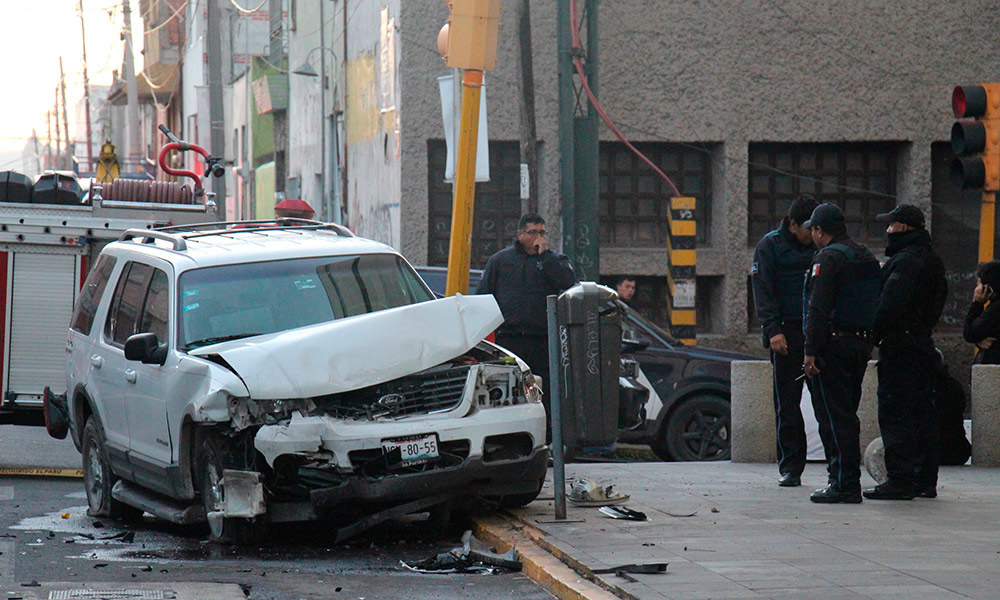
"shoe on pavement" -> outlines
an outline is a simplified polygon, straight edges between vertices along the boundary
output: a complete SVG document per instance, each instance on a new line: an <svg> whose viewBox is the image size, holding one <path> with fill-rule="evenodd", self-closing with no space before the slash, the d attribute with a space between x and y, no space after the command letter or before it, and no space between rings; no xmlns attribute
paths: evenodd
<svg viewBox="0 0 1000 600"><path fill-rule="evenodd" d="M862 503L862 495L860 490L848 491L842 491L833 485L830 485L824 488L815 491L810 495L810 500L815 503Z"/></svg>
<svg viewBox="0 0 1000 600"><path fill-rule="evenodd" d="M778 485L782 487L796 487L801 485L801 480L799 475L790 472L782 475L781 476L778 481Z"/></svg>
<svg viewBox="0 0 1000 600"><path fill-rule="evenodd" d="M937 496L936 487L923 487L915 490L915 496L921 498L936 498Z"/></svg>
<svg viewBox="0 0 1000 600"><path fill-rule="evenodd" d="M864 490L863 494L865 498L876 500L912 500L915 495L912 488L907 488L887 482Z"/></svg>

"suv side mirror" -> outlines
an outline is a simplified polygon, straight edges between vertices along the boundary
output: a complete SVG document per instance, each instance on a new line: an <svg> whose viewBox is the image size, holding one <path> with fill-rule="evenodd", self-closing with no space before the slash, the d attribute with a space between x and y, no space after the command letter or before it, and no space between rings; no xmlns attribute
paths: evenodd
<svg viewBox="0 0 1000 600"><path fill-rule="evenodd" d="M145 364L157 364L162 365L165 363L167 354L165 345L161 346L155 333L141 333L130 336L126 341L124 347L125 358L128 360L137 360Z"/></svg>
<svg viewBox="0 0 1000 600"><path fill-rule="evenodd" d="M623 332L622 343L622 353L629 353L643 350L647 348L651 345L651 341L646 337L636 334L633 331L627 330Z"/></svg>

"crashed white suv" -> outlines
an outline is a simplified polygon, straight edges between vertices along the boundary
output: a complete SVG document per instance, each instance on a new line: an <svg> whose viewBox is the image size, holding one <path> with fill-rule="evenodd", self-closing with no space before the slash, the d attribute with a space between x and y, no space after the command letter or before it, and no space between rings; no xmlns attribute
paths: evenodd
<svg viewBox="0 0 1000 600"><path fill-rule="evenodd" d="M539 383L521 360L482 339L503 320L492 296L458 296L436 300L409 264L391 247L354 236L341 226L281 220L275 224L219 224L130 231L104 249L87 280L72 321L67 344L67 407L73 440L82 453L90 515L128 517L148 512L181 524L208 519L213 540L242 541L255 536L263 523L355 515L432 497L480 495L508 504L524 504L536 498L546 471L545 422Z"/></svg>

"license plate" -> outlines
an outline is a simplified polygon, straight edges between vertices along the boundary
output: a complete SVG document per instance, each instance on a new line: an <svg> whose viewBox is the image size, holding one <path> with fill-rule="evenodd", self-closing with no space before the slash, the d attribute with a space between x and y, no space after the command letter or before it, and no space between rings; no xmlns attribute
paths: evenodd
<svg viewBox="0 0 1000 600"><path fill-rule="evenodd" d="M426 435L382 440L383 452L388 453L399 448L403 464L414 464L426 462L439 457L437 434Z"/></svg>

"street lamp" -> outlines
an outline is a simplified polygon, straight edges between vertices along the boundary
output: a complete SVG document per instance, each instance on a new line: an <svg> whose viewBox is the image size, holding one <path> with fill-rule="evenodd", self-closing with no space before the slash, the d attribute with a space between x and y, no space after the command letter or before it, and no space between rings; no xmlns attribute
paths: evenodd
<svg viewBox="0 0 1000 600"><path fill-rule="evenodd" d="M330 52L336 66L337 57L333 50L325 46L321 45L310 50L302 64L291 72L295 74L310 77L320 77L321 117L321 189L324 215L326 219L339 222L341 219L339 202L335 204L330 199L327 190L327 126L326 103L326 64L325 55L320 54L321 63L319 73L311 66L310 59L316 51L323 50Z"/></svg>

